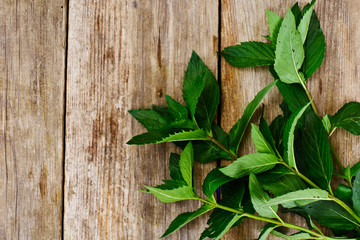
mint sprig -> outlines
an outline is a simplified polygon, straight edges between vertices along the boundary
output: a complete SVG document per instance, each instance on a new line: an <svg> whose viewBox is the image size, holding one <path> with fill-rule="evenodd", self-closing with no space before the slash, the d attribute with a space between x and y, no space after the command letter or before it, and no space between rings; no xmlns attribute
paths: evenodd
<svg viewBox="0 0 360 240"><path fill-rule="evenodd" d="M360 135L360 103L356 102L347 103L334 115L320 116L307 85L307 81L320 66L323 60L325 51L325 39L315 12L315 0L301 9L297 3L288 10L284 18L270 11L266 11L269 28L268 42L246 42L227 47L220 53L230 65L238 68L262 66L267 66L275 80L259 92L247 106L239 119L228 133L213 121L220 101L219 86L214 76L197 54L193 52L183 81L183 90L184 106L166 94L167 107L155 106L150 109L131 110L130 114L146 128L147 132L132 138L127 144L147 144L173 142L183 150L181 155L171 153L169 161L170 179L155 187L145 186L146 190L140 190L152 194L161 201L167 203L186 200L200 201L204 204L194 212L183 213L174 219L162 237L168 236L194 219L212 210L207 226L199 239L220 239L231 228L239 225L248 218L268 223L260 232L259 239L265 240L270 234L285 239L360 239L360 162L352 166L343 167L329 139L337 128L341 128L355 135ZM284 100L280 107L284 114L277 116L269 125L264 117L265 106L257 126L253 116L263 99L276 84ZM226 167L218 167L209 172L202 185L203 194L197 193L194 184L194 161L205 163L218 159L226 159L234 161ZM257 152L239 156L239 148L249 125L251 125L251 137ZM280 205L284 212L295 212L306 220L308 227L298 226L283 220L279 214ZM334 175L342 177L347 183L336 186L331 181ZM331 228L333 235L326 236L315 223ZM288 235L280 232L279 226L296 230L296 234ZM215 192L220 187L221 192L216 199ZM338 165L339 172L335 170L334 163Z"/></svg>

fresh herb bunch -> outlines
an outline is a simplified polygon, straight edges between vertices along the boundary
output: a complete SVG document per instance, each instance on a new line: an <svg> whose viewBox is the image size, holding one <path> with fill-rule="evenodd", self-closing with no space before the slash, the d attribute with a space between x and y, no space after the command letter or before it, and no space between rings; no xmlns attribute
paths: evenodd
<svg viewBox="0 0 360 240"><path fill-rule="evenodd" d="M312 1L301 10L296 3L283 18L270 11L266 11L270 34L266 37L270 43L256 42L246 42L225 48L220 54L232 65L239 68L259 66L268 66L275 80L258 93L246 108L242 116L227 134L224 130L213 121L220 101L219 86L214 76L194 51L186 71L183 84L183 97L187 106L182 105L166 94L167 107L155 106L150 109L130 110L131 115L142 124L149 132L131 138L128 144L149 144L167 142L173 142L183 150L181 155L171 153L169 163L171 180L164 180L164 184L153 187L146 186L146 192L151 193L161 201L166 203L191 199L204 202L197 211L184 213L175 218L162 237L166 237L197 217L212 210L207 227L199 239L211 238L219 239L231 228L239 225L246 217L269 223L261 231L259 239L264 240L270 234L287 239L360 239L360 181L360 162L351 167L343 167L328 139L337 128L342 128L355 135L360 135L360 103L354 102L347 103L333 116L327 115L320 117L307 87L307 81L322 63L325 51L325 39L316 14L313 10L316 1ZM239 157L239 146L252 117L262 100L276 84L285 101L280 105L284 114L277 116L269 126L262 113L259 125L251 124L251 136L257 152ZM233 160L232 164L214 169L207 174L202 186L205 199L197 195L194 183L193 160L204 163L220 159ZM278 214L279 204L285 212L294 212L305 218L308 228L298 226L284 222ZM347 185L341 183L334 192L330 184L333 174L344 179ZM296 234L288 235L277 231L278 226L298 230ZM334 236L325 236L317 225L321 225L331 228ZM221 186L221 200L217 201L213 194ZM333 160L338 166L338 172L333 169Z"/></svg>

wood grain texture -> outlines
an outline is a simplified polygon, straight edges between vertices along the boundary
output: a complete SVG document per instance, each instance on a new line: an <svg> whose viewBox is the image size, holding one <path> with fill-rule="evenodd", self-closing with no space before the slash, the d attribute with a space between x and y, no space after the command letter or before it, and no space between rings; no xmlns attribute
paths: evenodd
<svg viewBox="0 0 360 240"><path fill-rule="evenodd" d="M126 112L131 109L148 108L153 104L165 105L164 93L168 94L181 101L182 79L193 49L197 52L213 72L217 74L218 1L197 0L189 4L184 1L140 1L118 0L100 1L72 0L70 4L70 15L66 123L65 196L64 239L158 239L178 213L193 210L201 205L197 202L163 204L152 196L136 191L144 185L160 185L161 180L169 177L168 166L169 152L180 152L171 144L165 144L145 146L130 146L124 145L131 137L146 131ZM167 239L196 239L205 227L206 219L202 217ZM203 177L215 164L196 166L196 173Z"/></svg>
<svg viewBox="0 0 360 240"><path fill-rule="evenodd" d="M359 94L360 86L358 82L359 72L359 50L360 46L359 39L360 31L356 24L358 18L357 14L360 9L360 0L353 1L349 0L344 1L330 0L318 0L315 6L318 15L325 35L327 46L326 56L323 65L309 81L309 88L321 115L327 113L334 114L345 102L359 100ZM222 0L221 25L221 48L245 41L264 41L263 36L268 35L267 23L265 13L265 8L284 16L287 9L291 7L296 1L268 0L244 1L228 0ZM252 100L256 93L273 80L266 67L242 69L237 69L222 61L221 68L222 98L222 125L228 131L241 115L247 104ZM332 138L342 162L353 164L358 161L360 139L347 133L340 129ZM246 221L244 225L230 231L224 239L256 239L263 224L255 221ZM266 119L270 122L280 111L278 106L282 100L277 89L273 89L265 99L265 107ZM256 151L248 133L241 147L241 153L245 154ZM286 215L283 220L299 224L305 224L298 217L291 215ZM309 1L299 1L301 7Z"/></svg>
<svg viewBox="0 0 360 240"><path fill-rule="evenodd" d="M62 232L63 166L63 127L65 68L66 18L66 2L62 0L47 1L43 0L25 1L1 0L0 17L0 217L0 239L61 239Z"/></svg>

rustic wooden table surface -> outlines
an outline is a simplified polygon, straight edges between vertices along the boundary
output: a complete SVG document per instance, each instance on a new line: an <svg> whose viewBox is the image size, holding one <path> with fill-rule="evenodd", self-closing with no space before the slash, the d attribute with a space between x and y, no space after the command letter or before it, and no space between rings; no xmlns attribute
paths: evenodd
<svg viewBox="0 0 360 240"><path fill-rule="evenodd" d="M265 8L283 15L296 1L290 0L94 0L0 0L0 17L0 239L158 239L176 215L199 207L199 202L186 202L170 204L162 204L152 196L135 191L145 185L155 185L168 176L167 161L170 152L180 152L171 143L146 146L126 146L126 141L145 130L126 111L130 109L149 107L153 104L165 104L164 93L168 94L180 101L183 75L192 50L196 51L220 81L222 92L220 113L222 126L227 130L235 123L248 103L257 92L273 80L266 68L235 69L222 60L218 61L217 51L227 46L250 40L262 41L267 32ZM360 57L360 29L359 24L360 0L318 0L315 6L326 37L327 51L323 65L310 80L310 90L321 114L333 113L348 101L360 101L359 67ZM333 140L342 161L346 164L359 161L360 139L340 130L335 133ZM223 239L256 239L263 224L247 220L241 227L231 230ZM198 238L206 225L205 215L166 239L194 240ZM280 95L274 88L265 100L267 121L271 120L279 113ZM196 173L204 177L217 163L211 163L204 165L196 164ZM244 154L255 150L247 137L241 148ZM287 220L301 223L292 214ZM308 1L300 0L301 7Z"/></svg>

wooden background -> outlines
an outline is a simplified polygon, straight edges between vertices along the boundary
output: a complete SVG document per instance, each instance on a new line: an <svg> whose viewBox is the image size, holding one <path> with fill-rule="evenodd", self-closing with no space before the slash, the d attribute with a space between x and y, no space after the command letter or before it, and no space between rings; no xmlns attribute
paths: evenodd
<svg viewBox="0 0 360 240"><path fill-rule="evenodd" d="M199 202L163 204L150 195L135 191L145 185L155 185L168 176L167 161L170 152L180 152L171 144L140 146L128 146L124 144L134 135L143 132L144 128L127 114L128 109L146 108L154 104L164 105L164 93L181 100L182 79L192 50L196 51L220 81L222 92L220 113L222 126L227 130L233 125L254 95L272 80L266 68L235 69L218 58L216 52L227 46L250 40L262 41L267 32L265 13L266 8L283 15L295 0L101 0L0 0L0 217L0 239L158 239L178 213L195 209ZM324 64L310 80L310 90L321 114L333 114L346 102L360 99L359 69L360 51L360 30L358 25L360 8L360 0L318 0L315 6L326 37L327 49ZM334 134L333 141L344 164L359 162L360 139L339 130ZM263 224L247 220L241 227L231 230L223 239L256 239ZM206 225L206 215L166 239L197 240ZM281 98L275 88L265 99L267 121L271 120L278 114ZM204 165L197 164L198 183L217 163ZM244 154L255 150L247 137L241 148ZM292 215L286 220L298 222ZM308 1L300 0L301 5Z"/></svg>

